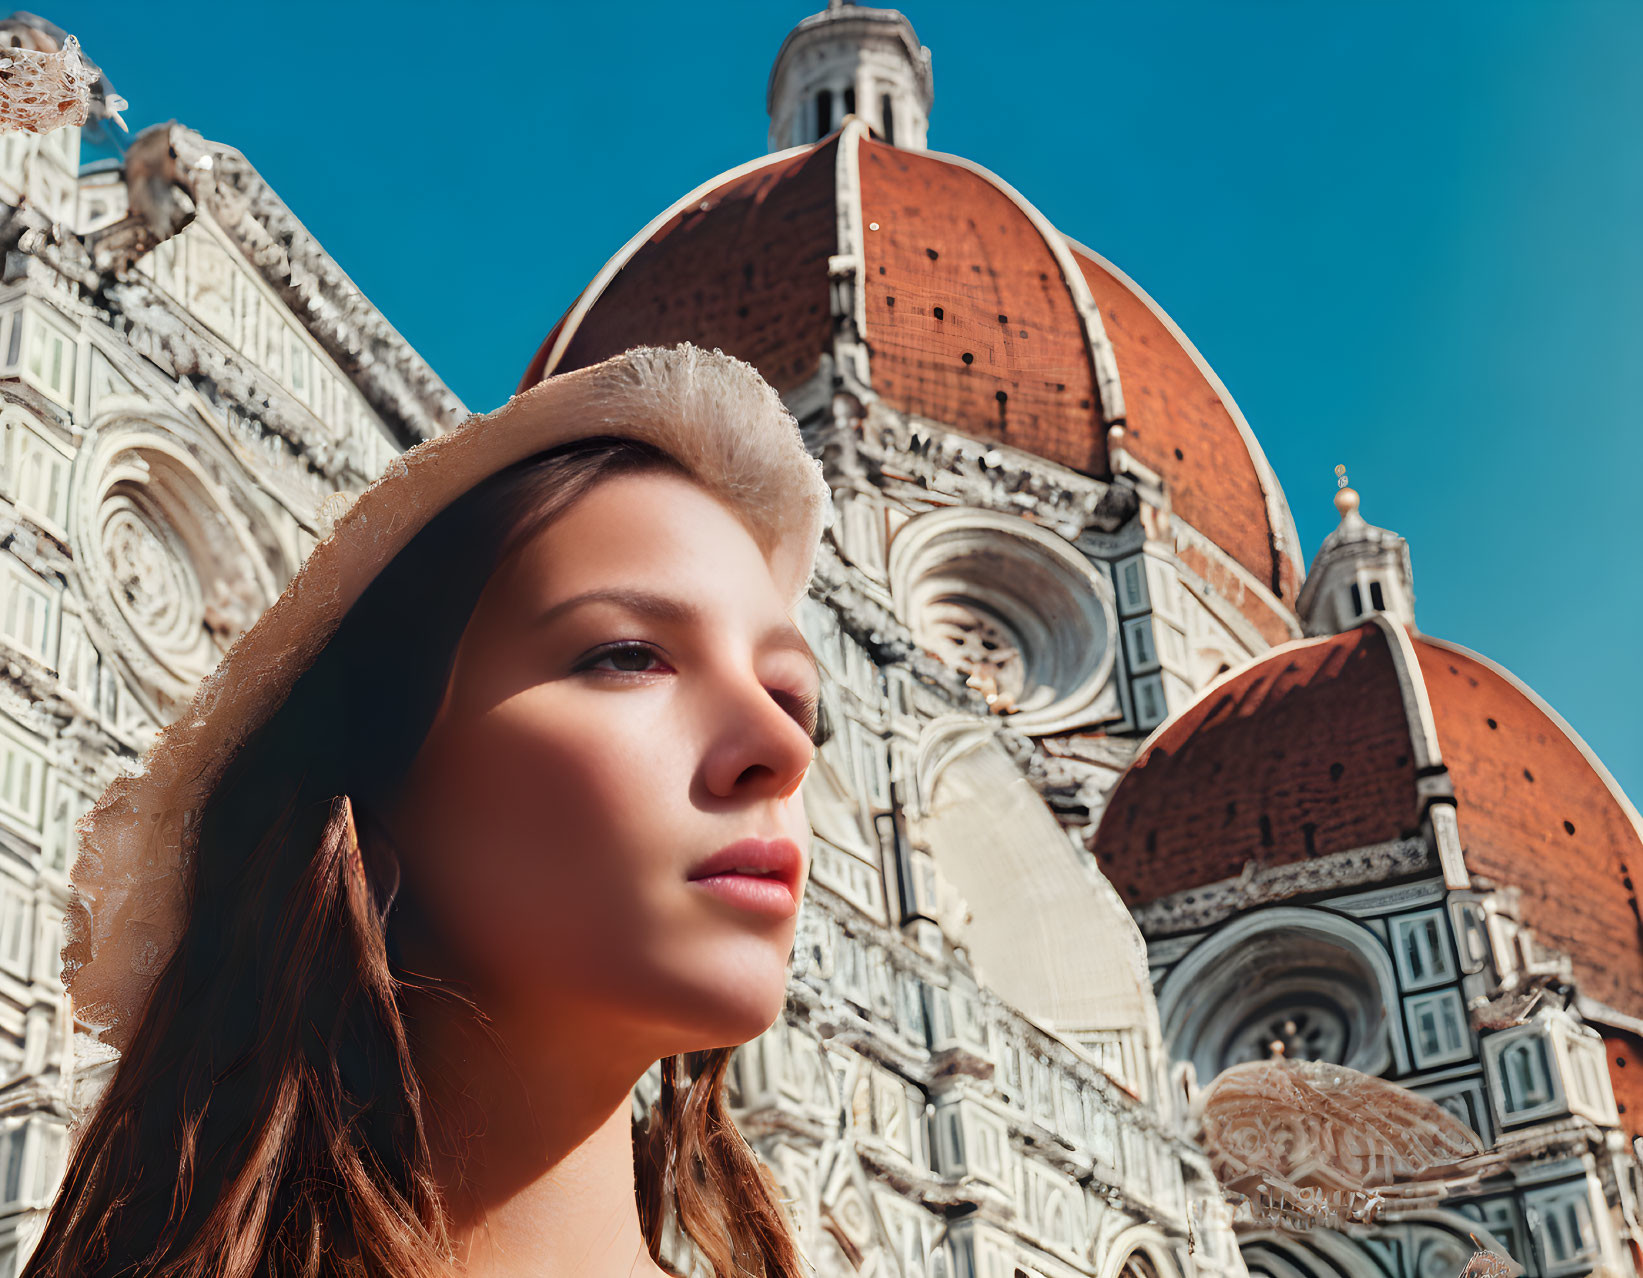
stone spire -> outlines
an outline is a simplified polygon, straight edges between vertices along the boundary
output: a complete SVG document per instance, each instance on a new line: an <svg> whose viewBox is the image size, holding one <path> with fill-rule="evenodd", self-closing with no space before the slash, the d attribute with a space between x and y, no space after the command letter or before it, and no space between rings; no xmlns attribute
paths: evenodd
<svg viewBox="0 0 1643 1278"><path fill-rule="evenodd" d="M879 137L902 147L924 149L933 94L930 50L920 44L908 19L899 10L865 7L837 0L829 0L827 9L803 19L787 36L777 54L767 86L770 152L814 142L838 128L849 113L859 115Z"/></svg>
<svg viewBox="0 0 1643 1278"><path fill-rule="evenodd" d="M1336 634L1357 625L1372 612L1385 612L1407 625L1414 626L1414 600L1411 559L1407 541L1395 532L1369 524L1359 515L1360 494L1348 484L1345 465L1338 465L1335 504L1341 523L1321 543L1296 602L1306 635Z"/></svg>

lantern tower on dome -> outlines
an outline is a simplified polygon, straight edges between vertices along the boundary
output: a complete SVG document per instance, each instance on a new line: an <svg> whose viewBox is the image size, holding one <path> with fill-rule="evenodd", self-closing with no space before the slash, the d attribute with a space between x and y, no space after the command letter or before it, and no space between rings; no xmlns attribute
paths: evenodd
<svg viewBox="0 0 1643 1278"><path fill-rule="evenodd" d="M886 143L913 149L924 149L933 97L931 51L919 43L909 20L898 11L833 1L825 11L804 19L788 34L774 61L767 86L766 107L770 121L769 150L773 152L822 140L852 115L860 117Z"/></svg>

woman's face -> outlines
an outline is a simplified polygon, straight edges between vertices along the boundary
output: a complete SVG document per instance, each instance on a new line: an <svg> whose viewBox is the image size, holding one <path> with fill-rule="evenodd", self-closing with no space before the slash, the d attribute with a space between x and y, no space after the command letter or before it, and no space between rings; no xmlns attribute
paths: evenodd
<svg viewBox="0 0 1643 1278"><path fill-rule="evenodd" d="M735 516L694 483L674 473L652 471L604 479L500 565L485 587L459 645L446 697L388 818L417 922L405 956L413 968L466 981L481 1008L509 1035L584 1033L641 1059L747 1041L780 1015L796 920L795 894L773 882L693 881L704 860L739 840L757 839L794 859L792 887L800 895L808 872L809 833L799 789L813 752L808 720L819 690L815 661L791 620L759 548Z"/></svg>

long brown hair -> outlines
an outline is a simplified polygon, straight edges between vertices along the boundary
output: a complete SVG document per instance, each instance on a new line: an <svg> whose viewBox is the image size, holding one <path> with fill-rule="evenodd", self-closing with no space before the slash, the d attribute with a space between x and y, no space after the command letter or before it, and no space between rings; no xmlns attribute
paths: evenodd
<svg viewBox="0 0 1643 1278"><path fill-rule="evenodd" d="M498 472L434 517L371 584L274 716L241 747L201 813L187 924L99 1103L76 1138L67 1173L23 1277L270 1278L274 1275L423 1278L446 1272L452 1257L447 1208L434 1175L434 1115L424 1113L411 996L460 999L399 965L390 927L395 886L371 816L415 758L442 696L458 641L485 583L501 560L605 477L644 469L684 470L663 451L629 440L598 436L554 449ZM723 1093L731 1046L663 1058L660 1094L633 1135L640 1228L657 1263L669 1220L723 1278L801 1278L802 1269L774 1178L731 1121Z"/></svg>

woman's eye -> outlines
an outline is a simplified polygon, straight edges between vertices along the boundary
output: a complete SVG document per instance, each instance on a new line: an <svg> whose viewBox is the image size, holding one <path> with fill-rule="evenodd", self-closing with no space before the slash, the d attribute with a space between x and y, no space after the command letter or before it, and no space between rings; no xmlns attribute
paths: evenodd
<svg viewBox="0 0 1643 1278"><path fill-rule="evenodd" d="M586 669L600 668L604 662L611 662L608 668L623 672L644 672L659 660L656 653L648 646L637 644L621 644L605 648L587 661L581 668Z"/></svg>

